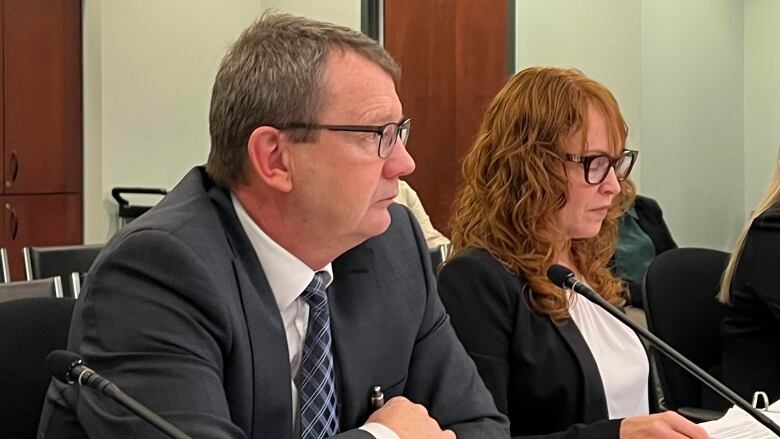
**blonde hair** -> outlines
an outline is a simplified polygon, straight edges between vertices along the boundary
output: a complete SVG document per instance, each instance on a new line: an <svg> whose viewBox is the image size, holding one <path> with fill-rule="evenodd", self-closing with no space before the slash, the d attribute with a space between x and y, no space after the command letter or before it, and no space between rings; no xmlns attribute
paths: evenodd
<svg viewBox="0 0 780 439"><path fill-rule="evenodd" d="M487 110L474 144L464 161L462 169L464 179L454 201L454 214L451 222L454 253L461 252L468 248L482 248L508 269L524 277L530 288L530 302L534 310L555 320L568 318L568 303L564 291L547 280L546 271L554 261L554 244L560 241L561 231L555 227L554 214L566 205L568 194L568 180L561 161L566 141L575 133L588 130L587 110L589 105L595 105L603 114L608 124L610 149L614 152L623 151L627 135L627 127L614 97L607 88L576 70L533 66L513 76L494 99ZM634 200L634 185L627 180L620 183L624 195L615 197L599 233L594 238L573 240L570 245L573 261L594 288L610 303L619 306L624 303L624 285L606 268L616 246L618 219ZM582 152L586 150L586 135L582 135Z"/></svg>
<svg viewBox="0 0 780 439"><path fill-rule="evenodd" d="M718 299L723 303L728 303L730 295L730 286L738 265L747 235L754 221L758 217L775 204L780 201L780 158L776 164L773 177L765 193L748 220L744 226L736 242L727 266L722 277Z"/></svg>

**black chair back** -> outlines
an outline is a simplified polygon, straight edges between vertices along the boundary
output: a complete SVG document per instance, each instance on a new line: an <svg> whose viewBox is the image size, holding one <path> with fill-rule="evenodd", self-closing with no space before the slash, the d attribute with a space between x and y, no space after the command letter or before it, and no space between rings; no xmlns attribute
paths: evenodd
<svg viewBox="0 0 780 439"><path fill-rule="evenodd" d="M57 246L45 247L27 247L23 248L27 280L58 276L67 281L63 283L63 290L66 297L75 297L75 293L72 289L70 280L72 272L86 273L103 247L103 243L96 245Z"/></svg>
<svg viewBox="0 0 780 439"><path fill-rule="evenodd" d="M439 246L435 248L431 249L429 249L429 255L431 260L431 264L434 271L436 270L439 265L443 262L443 256Z"/></svg>
<svg viewBox="0 0 780 439"><path fill-rule="evenodd" d="M443 244L429 250L429 254L434 272L436 272L439 266L450 256L450 252L451 248L450 244Z"/></svg>
<svg viewBox="0 0 780 439"><path fill-rule="evenodd" d="M86 274L87 273L73 272L71 273L70 282L71 290L73 294L73 298L78 298L80 293L81 287L83 284Z"/></svg>
<svg viewBox="0 0 780 439"><path fill-rule="evenodd" d="M729 257L728 253L712 249L696 248L680 248L667 251L659 255L651 262L644 280L643 291L648 327L652 332L704 370L719 378L721 348L720 323L725 315L725 308L717 299L720 281ZM670 360L651 349L652 357L658 366L659 378L664 398L664 407L668 409L690 408L712 410L722 410L727 404L686 371Z"/></svg>
<svg viewBox="0 0 780 439"><path fill-rule="evenodd" d="M30 439L35 438L46 391L50 381L50 376L45 367L45 357L53 350L66 348L70 322L75 300L64 298L27 298L0 303L0 370L0 396L0 436L10 438Z"/></svg>
<svg viewBox="0 0 780 439"><path fill-rule="evenodd" d="M0 284L0 302L8 301L27 298L42 297L63 298L63 288L61 278L57 276L49 278L41 279L30 281L24 281L12 282Z"/></svg>

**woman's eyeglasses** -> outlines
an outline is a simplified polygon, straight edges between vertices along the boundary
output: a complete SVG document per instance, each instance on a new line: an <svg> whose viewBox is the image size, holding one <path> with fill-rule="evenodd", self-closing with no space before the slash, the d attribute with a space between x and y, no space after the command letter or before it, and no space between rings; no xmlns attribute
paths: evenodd
<svg viewBox="0 0 780 439"><path fill-rule="evenodd" d="M579 163L583 165L585 181L589 184L594 185L601 184L606 178L609 173L610 168L614 168L618 181L624 181L629 175L638 156L638 151L626 149L619 157L611 157L605 154L589 155L585 156L581 155L565 153L564 160L572 162Z"/></svg>

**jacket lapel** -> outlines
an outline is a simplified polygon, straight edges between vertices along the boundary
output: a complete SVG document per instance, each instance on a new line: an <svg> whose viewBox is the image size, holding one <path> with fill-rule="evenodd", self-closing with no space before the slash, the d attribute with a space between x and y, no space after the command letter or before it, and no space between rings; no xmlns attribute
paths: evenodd
<svg viewBox="0 0 780 439"><path fill-rule="evenodd" d="M363 247L357 247L333 262L334 274L334 281L328 290L328 297L331 316L331 327L333 335L333 345L336 373L336 382L339 405L339 420L342 427L360 425L365 422L369 414L370 385L386 385L389 383L366 383L371 378L366 375L366 371L375 371L377 364L374 353L383 350L376 339L377 333L375 326L384 315L370 307L360 306L360 315L355 305L359 300L364 301L378 290L378 282L369 268L375 264L373 250Z"/></svg>
<svg viewBox="0 0 780 439"><path fill-rule="evenodd" d="M253 365L253 380L252 437L269 437L290 439L292 431L292 401L290 384L291 380L289 357L283 323L272 291L254 251L236 215L228 192L224 189L214 186L209 191L209 195L218 207L224 226L227 237L235 256L232 262L236 278L250 342Z"/></svg>
<svg viewBox="0 0 780 439"><path fill-rule="evenodd" d="M583 391L584 400L582 404L583 422L587 424L608 418L608 413L604 388L596 362L582 335L573 320L569 318L553 325L573 352L578 361L582 375Z"/></svg>

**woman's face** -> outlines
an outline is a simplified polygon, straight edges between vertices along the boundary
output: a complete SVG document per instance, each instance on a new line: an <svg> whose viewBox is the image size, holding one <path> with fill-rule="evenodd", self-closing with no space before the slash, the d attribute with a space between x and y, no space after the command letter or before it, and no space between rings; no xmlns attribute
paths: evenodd
<svg viewBox="0 0 780 439"><path fill-rule="evenodd" d="M585 177L584 164L568 161L564 161L568 178L568 199L563 208L556 213L555 218L557 225L567 239L591 238L598 234L614 197L621 192L621 188L614 170L611 166L605 180L598 184L590 184L586 182ZM619 152L610 151L607 122L602 113L597 107L589 104L588 113L587 148L585 152L581 153L582 137L583 133L576 133L569 138L566 144L566 152L572 154L581 154L586 157L591 155L604 154L612 156Z"/></svg>

